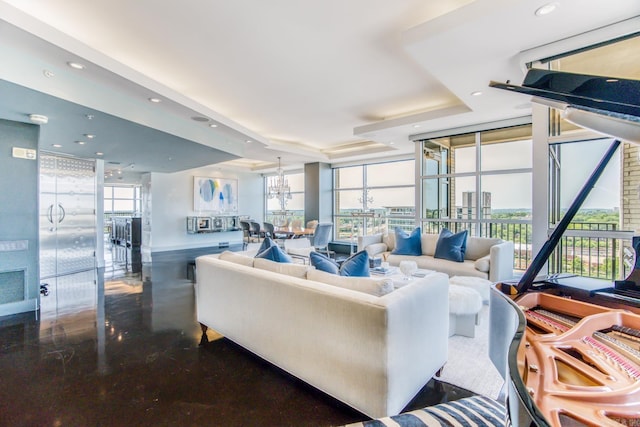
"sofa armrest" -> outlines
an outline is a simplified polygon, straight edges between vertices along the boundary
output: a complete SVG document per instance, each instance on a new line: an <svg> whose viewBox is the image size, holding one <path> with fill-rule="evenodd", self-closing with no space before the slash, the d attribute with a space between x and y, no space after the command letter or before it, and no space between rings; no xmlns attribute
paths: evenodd
<svg viewBox="0 0 640 427"><path fill-rule="evenodd" d="M358 239L357 251L365 250L367 246L377 243L382 243L382 234L373 234L375 235L359 236Z"/></svg>
<svg viewBox="0 0 640 427"><path fill-rule="evenodd" d="M513 278L514 260L514 244L510 240L491 246L490 253L490 265L489 280L493 282L501 281Z"/></svg>

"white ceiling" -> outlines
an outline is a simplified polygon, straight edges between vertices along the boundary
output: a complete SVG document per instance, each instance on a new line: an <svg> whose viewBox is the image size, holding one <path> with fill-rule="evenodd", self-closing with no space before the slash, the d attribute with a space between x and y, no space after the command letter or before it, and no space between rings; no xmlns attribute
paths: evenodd
<svg viewBox="0 0 640 427"><path fill-rule="evenodd" d="M555 13L537 18L533 12L547 2L530 0L327 0L316 2L293 0L233 0L162 2L156 0L81 2L74 0L0 0L0 53L7 60L0 71L1 79L217 149L246 160L234 164L256 170L272 167L279 155L289 167L312 161L344 162L358 158L384 157L413 153L412 134L453 128L530 114L527 97L487 88L489 80L521 82L525 62L638 30L639 0L559 0ZM82 72L65 66L71 59L88 65ZM191 119L194 115L209 118L218 128ZM164 101L156 105L146 100L153 96ZM54 72L55 77L43 77L44 68Z"/></svg>

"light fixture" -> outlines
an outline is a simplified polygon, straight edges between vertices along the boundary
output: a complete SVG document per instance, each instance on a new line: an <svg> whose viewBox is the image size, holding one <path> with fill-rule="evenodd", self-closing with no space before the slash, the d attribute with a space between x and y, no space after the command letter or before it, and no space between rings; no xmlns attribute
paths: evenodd
<svg viewBox="0 0 640 427"><path fill-rule="evenodd" d="M218 127L218 125L213 123L208 125L210 126L208 127L214 128Z"/></svg>
<svg viewBox="0 0 640 427"><path fill-rule="evenodd" d="M249 144L253 142L251 140L247 140L246 139L245 143Z"/></svg>
<svg viewBox="0 0 640 427"><path fill-rule="evenodd" d="M551 2L553 3L548 3L536 9L535 14L537 16L544 16L550 14L555 11L558 6L558 2Z"/></svg>
<svg viewBox="0 0 640 427"><path fill-rule="evenodd" d="M95 154L98 156L101 156L105 153L101 152L96 152Z"/></svg>
<svg viewBox="0 0 640 427"><path fill-rule="evenodd" d="M363 195L359 196L358 199L359 203L361 204L365 204L366 201L366 205L372 204L374 200L372 196L371 196L369 192L371 190L367 189L365 191L364 189Z"/></svg>
<svg viewBox="0 0 640 427"><path fill-rule="evenodd" d="M48 123L48 117L44 115L36 114L30 114L29 117L30 121L34 123L42 125Z"/></svg>
<svg viewBox="0 0 640 427"><path fill-rule="evenodd" d="M153 97L147 99L149 100L149 101L153 103L160 103L161 101L161 99Z"/></svg>
<svg viewBox="0 0 640 427"><path fill-rule="evenodd" d="M191 119L198 122L208 122L209 120L208 118L200 116L192 116Z"/></svg>
<svg viewBox="0 0 640 427"><path fill-rule="evenodd" d="M395 142L391 141L390 140L389 145L395 145Z"/></svg>
<svg viewBox="0 0 640 427"><path fill-rule="evenodd" d="M95 135L93 134L84 134L85 137L89 139L91 139L95 138Z"/></svg>
<svg viewBox="0 0 640 427"><path fill-rule="evenodd" d="M74 142L80 145L85 145L86 143L85 141L81 141L79 140Z"/></svg>
<svg viewBox="0 0 640 427"><path fill-rule="evenodd" d="M45 69L43 71L44 76L48 78L54 77L55 75L52 71Z"/></svg>
<svg viewBox="0 0 640 427"><path fill-rule="evenodd" d="M84 65L80 63L69 61L71 62L67 62L68 66L75 69L81 70L85 68L85 65Z"/></svg>
<svg viewBox="0 0 640 427"><path fill-rule="evenodd" d="M415 124L414 126L413 124L413 128L418 128L421 126L419 124Z"/></svg>
<svg viewBox="0 0 640 427"><path fill-rule="evenodd" d="M88 120L92 120L94 117L94 115L90 114L86 114L85 116Z"/></svg>
<svg viewBox="0 0 640 427"><path fill-rule="evenodd" d="M61 148L63 146L60 144L52 144L53 147L57 148Z"/></svg>
<svg viewBox="0 0 640 427"><path fill-rule="evenodd" d="M474 96L478 96L482 95L482 91L475 91L470 93L472 94L470 95Z"/></svg>
<svg viewBox="0 0 640 427"><path fill-rule="evenodd" d="M292 198L289 184L284 175L284 171L281 167L281 158L278 156L278 167L276 171L277 176L268 178L268 185L267 194L269 199L277 199L280 204L280 212L274 212L275 215L284 216L288 215L289 213L286 209L286 202Z"/></svg>

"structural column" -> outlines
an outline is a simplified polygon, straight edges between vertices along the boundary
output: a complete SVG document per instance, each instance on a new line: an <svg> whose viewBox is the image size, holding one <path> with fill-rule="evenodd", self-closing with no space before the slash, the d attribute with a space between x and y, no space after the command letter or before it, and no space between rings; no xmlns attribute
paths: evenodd
<svg viewBox="0 0 640 427"><path fill-rule="evenodd" d="M305 223L311 220L317 220L320 222L332 222L332 208L333 204L332 185L332 170L330 164L317 162L305 164L304 168L305 178Z"/></svg>

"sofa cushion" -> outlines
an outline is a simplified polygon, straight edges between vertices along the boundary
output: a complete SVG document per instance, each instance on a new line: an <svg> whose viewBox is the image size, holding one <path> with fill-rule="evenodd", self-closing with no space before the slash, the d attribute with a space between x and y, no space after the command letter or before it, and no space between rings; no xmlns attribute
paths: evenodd
<svg viewBox="0 0 640 427"><path fill-rule="evenodd" d="M303 264L285 263L277 262L262 258L256 258L254 261L254 268L270 271L294 277L305 279L309 270L314 269L311 267Z"/></svg>
<svg viewBox="0 0 640 427"><path fill-rule="evenodd" d="M465 258L466 244L468 231L464 230L455 234L444 227L441 232L437 243L434 258L446 259L447 260L459 262L463 262Z"/></svg>
<svg viewBox="0 0 640 427"><path fill-rule="evenodd" d="M495 245L503 242L502 240L497 238L475 237L468 237L465 255L465 259L476 260L486 255L490 254L491 247Z"/></svg>
<svg viewBox="0 0 640 427"><path fill-rule="evenodd" d="M398 227L395 230L395 248L392 252L393 254L404 255L413 255L417 256L422 255L421 242L421 228L419 227L415 228L410 234Z"/></svg>
<svg viewBox="0 0 640 427"><path fill-rule="evenodd" d="M276 245L277 246L272 246L267 249L263 251L258 253L255 258L261 258L266 259L277 262L288 263L292 263L292 258Z"/></svg>
<svg viewBox="0 0 640 427"><path fill-rule="evenodd" d="M422 255L434 256L439 236L438 234L428 233L424 233L421 237L421 243Z"/></svg>
<svg viewBox="0 0 640 427"><path fill-rule="evenodd" d="M395 232L391 233L383 234L382 239L382 243L383 243L387 246L387 250L392 252L395 248Z"/></svg>
<svg viewBox="0 0 640 427"><path fill-rule="evenodd" d="M373 256L379 255L387 251L387 246L386 244L381 242L382 243L375 243L368 245L365 249L370 257L375 257Z"/></svg>
<svg viewBox="0 0 640 427"><path fill-rule="evenodd" d="M339 269L339 273L341 276L362 277L370 277L369 268L369 257L367 251L363 250L353 255L343 262Z"/></svg>
<svg viewBox="0 0 640 427"><path fill-rule="evenodd" d="M254 258L249 256L239 254L229 251L225 251L220 254L218 258L225 261L232 262L237 264L244 265L249 267L253 267Z"/></svg>
<svg viewBox="0 0 640 427"><path fill-rule="evenodd" d="M309 271L306 279L361 292L376 296L383 296L393 291L394 288L392 279L378 279L367 277L355 277L341 276L313 269Z"/></svg>
<svg viewBox="0 0 640 427"><path fill-rule="evenodd" d="M310 264L318 270L333 274L339 274L339 267L337 263L333 260L325 255L318 252L313 251L309 253Z"/></svg>
<svg viewBox="0 0 640 427"><path fill-rule="evenodd" d="M486 255L486 256L480 258L475 261L474 260L474 265L477 270L487 273L490 271L490 255Z"/></svg>
<svg viewBox="0 0 640 427"><path fill-rule="evenodd" d="M418 257L401 255L389 255L387 260L391 265L398 266L402 260L411 260L416 262L419 269L433 270L435 271L444 273L450 276L470 276L488 279L488 273L477 270L474 265L474 261L466 260L463 262L458 262L426 256L422 256Z"/></svg>

